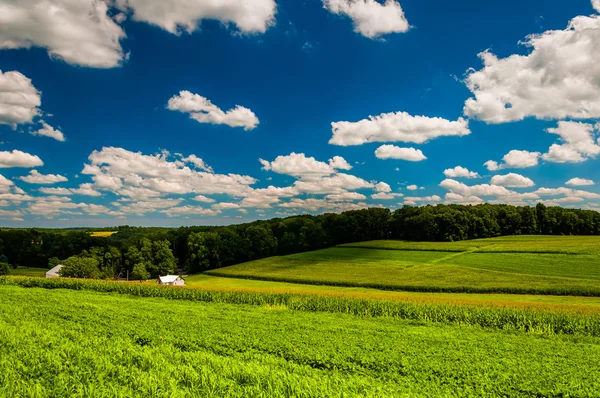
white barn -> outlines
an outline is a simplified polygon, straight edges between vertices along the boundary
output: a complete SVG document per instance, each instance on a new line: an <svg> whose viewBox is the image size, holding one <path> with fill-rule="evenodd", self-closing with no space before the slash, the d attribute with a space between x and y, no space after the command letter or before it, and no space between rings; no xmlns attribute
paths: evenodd
<svg viewBox="0 0 600 398"><path fill-rule="evenodd" d="M58 278L60 277L59 272L62 268L64 266L60 264L58 265L57 265L48 271L46 273L46 278Z"/></svg>
<svg viewBox="0 0 600 398"><path fill-rule="evenodd" d="M158 279L158 284L167 285L184 286L185 282L180 276L176 275L167 275L165 276L159 276Z"/></svg>

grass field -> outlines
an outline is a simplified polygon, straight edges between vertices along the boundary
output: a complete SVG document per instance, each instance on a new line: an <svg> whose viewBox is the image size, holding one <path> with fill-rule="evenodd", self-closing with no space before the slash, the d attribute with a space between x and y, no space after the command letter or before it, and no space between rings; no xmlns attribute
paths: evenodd
<svg viewBox="0 0 600 398"><path fill-rule="evenodd" d="M226 396L235 397L260 396L332 397L351 396L391 397L400 396L578 396L594 397L600 389L599 372L600 338L575 335L554 335L503 331L493 328L412 321L386 317L368 317L325 312L297 311L286 305L204 303L61 289L52 290L2 285L0 305L0 396L24 396L47 397L83 396L162 397ZM153 288L141 285L143 289L170 291L193 291L198 289Z"/></svg>
<svg viewBox="0 0 600 398"><path fill-rule="evenodd" d="M45 277L45 275L48 270L47 268L24 268L20 267L16 269L12 268L10 270L10 275L18 276L37 277Z"/></svg>
<svg viewBox="0 0 600 398"><path fill-rule="evenodd" d="M600 237L559 237L517 236L449 243L382 241L362 242L323 250L280 257L273 257L218 269L206 273L215 276L284 282L413 291L485 293L513 293L600 296L600 254L596 254L600 247Z"/></svg>
<svg viewBox="0 0 600 398"><path fill-rule="evenodd" d="M91 236L94 237L107 237L112 236L112 235L117 233L119 231L93 231L95 232L91 232Z"/></svg>

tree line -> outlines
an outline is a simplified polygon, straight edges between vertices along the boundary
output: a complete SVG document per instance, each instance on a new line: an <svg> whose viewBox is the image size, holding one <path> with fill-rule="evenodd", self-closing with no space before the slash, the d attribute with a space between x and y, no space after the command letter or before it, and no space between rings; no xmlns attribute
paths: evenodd
<svg viewBox="0 0 600 398"><path fill-rule="evenodd" d="M63 264L63 275L78 277L111 278L128 276L132 279L146 279L183 270L194 273L275 255L283 255L324 248L344 243L381 239L393 239L425 241L449 241L523 234L566 235L600 235L600 212L547 206L540 203L535 207L485 204L473 206L467 205L406 206L393 212L383 207L349 211L340 214L330 213L316 216L306 215L274 219L230 226L205 226L173 228L149 228L122 226L112 229L119 232L108 237L92 237L89 231L72 231L25 229L0 229L0 264L2 259L14 266L41 267Z"/></svg>

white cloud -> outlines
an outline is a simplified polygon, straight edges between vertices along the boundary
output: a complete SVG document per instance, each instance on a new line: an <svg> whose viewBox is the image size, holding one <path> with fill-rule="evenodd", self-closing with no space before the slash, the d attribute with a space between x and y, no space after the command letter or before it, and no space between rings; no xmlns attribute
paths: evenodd
<svg viewBox="0 0 600 398"><path fill-rule="evenodd" d="M403 194L399 193L392 193L380 192L375 194L371 195L371 198L377 200L389 200L404 196Z"/></svg>
<svg viewBox="0 0 600 398"><path fill-rule="evenodd" d="M570 118L583 119L600 117L600 35L600 16L576 16L565 30L553 30L531 35L523 42L531 51L526 55L515 54L501 60L489 51L479 54L485 67L478 71L471 71L466 78L466 85L475 97L467 100L464 109L465 115L492 123L499 123L522 120L527 117L535 117L539 119L561 119Z"/></svg>
<svg viewBox="0 0 600 398"><path fill-rule="evenodd" d="M208 203L214 203L215 201L214 199L207 197L203 195L199 195L195 197L192 199L199 202Z"/></svg>
<svg viewBox="0 0 600 398"><path fill-rule="evenodd" d="M469 186L458 181L451 179L445 179L438 185L441 187L447 189L452 192L460 194L464 196L501 196L510 195L511 191L507 190L505 187L493 185L485 184L481 184L477 185Z"/></svg>
<svg viewBox="0 0 600 398"><path fill-rule="evenodd" d="M212 205L211 208L213 209L220 210L237 209L241 206L240 205L236 203L222 202L221 203L217 203Z"/></svg>
<svg viewBox="0 0 600 398"><path fill-rule="evenodd" d="M397 33L403 33L409 30L410 26L399 3L395 0L387 0L383 5L375 0L323 0L324 8L335 14L347 16L352 19L354 26L354 31L372 39L386 34Z"/></svg>
<svg viewBox="0 0 600 398"><path fill-rule="evenodd" d="M119 41L126 36L120 26L109 16L107 2L86 0L19 0L0 3L0 49L12 49L36 47L45 48L50 56L75 65L99 68L111 68L119 65L125 57Z"/></svg>
<svg viewBox="0 0 600 398"><path fill-rule="evenodd" d="M329 164L332 168L342 170L350 170L353 168L352 167L343 157L339 156L335 156L331 159L329 159Z"/></svg>
<svg viewBox="0 0 600 398"><path fill-rule="evenodd" d="M496 161L490 160L483 164L485 165L489 171L495 171L508 168L527 168L536 166L541 155L541 153L537 152L531 152L524 150L510 150L503 158L503 162L504 163L500 164Z"/></svg>
<svg viewBox="0 0 600 398"><path fill-rule="evenodd" d="M259 121L255 114L249 109L239 105L227 111L222 110L205 97L183 90L178 94L169 99L167 106L169 110L187 113L193 119L201 123L222 124L232 127L243 127L246 131L255 129L258 125Z"/></svg>
<svg viewBox="0 0 600 398"><path fill-rule="evenodd" d="M541 155L543 159L550 162L561 163L572 162L574 163L586 161L589 157L594 157L600 154L600 146L596 144L595 139L598 130L594 125L590 124L568 121L559 121L557 128L548 128L547 132L558 135L563 144L553 144L549 149L548 153Z"/></svg>
<svg viewBox="0 0 600 398"><path fill-rule="evenodd" d="M589 179L585 179L576 177L571 179L566 182L566 185L577 186L585 186L594 185L594 181Z"/></svg>
<svg viewBox="0 0 600 398"><path fill-rule="evenodd" d="M290 155L282 156L278 156L272 163L262 159L259 160L263 166L262 169L266 171L272 171L279 174L289 175L300 178L316 178L333 174L337 171L334 166L342 165L345 170L349 165L343 158L337 157L330 160L329 164L324 162L318 161L313 157L308 157L303 153L296 153L292 152Z"/></svg>
<svg viewBox="0 0 600 398"><path fill-rule="evenodd" d="M48 137L53 138L64 143L65 139L64 135L61 131L54 128L43 121L41 121L42 125L42 127L37 130L33 131L30 132L30 134L38 136L44 136Z"/></svg>
<svg viewBox="0 0 600 398"><path fill-rule="evenodd" d="M152 1L144 0L116 0L117 5L124 10L133 10L133 19L157 26L171 33L178 35L183 31L191 33L197 30L202 20L206 19L217 20L227 25L235 24L241 33L263 33L275 22L276 4L274 0L216 0L203 1L171 0Z"/></svg>
<svg viewBox="0 0 600 398"><path fill-rule="evenodd" d="M356 203L348 202L333 202L323 199L308 198L308 199L293 198L288 202L282 203L278 206L285 208L314 212L321 210L340 212L351 210L363 209L369 206L363 202Z"/></svg>
<svg viewBox="0 0 600 398"><path fill-rule="evenodd" d="M75 194L79 195L88 196L101 196L101 193L94 189L92 185L93 184L86 183L80 184L79 188L40 188L39 191L43 193L51 195L66 196Z"/></svg>
<svg viewBox="0 0 600 398"><path fill-rule="evenodd" d="M137 152L132 152L122 148L110 147L105 147L98 151L94 151L89 157L90 163L85 166L82 174L92 175L95 188L114 192L119 195L135 197L149 197L164 194L225 194L237 196L245 196L252 191L251 185L256 182L255 178L234 174L218 174L195 170L191 169L179 160L170 160L170 155L166 152L154 155L147 155Z"/></svg>
<svg viewBox="0 0 600 398"><path fill-rule="evenodd" d="M484 203L483 199L476 196L465 196L452 192L448 192L445 196L445 202L452 204L474 205Z"/></svg>
<svg viewBox="0 0 600 398"><path fill-rule="evenodd" d="M417 190L420 188L417 185L413 184L412 185L408 185L406 188L406 189L412 191Z"/></svg>
<svg viewBox="0 0 600 398"><path fill-rule="evenodd" d="M477 172L469 171L468 169L461 166L457 166L452 169L447 169L443 172L446 177L455 178L463 177L468 178L479 178L479 174Z"/></svg>
<svg viewBox="0 0 600 398"><path fill-rule="evenodd" d="M0 151L0 168L22 167L27 168L31 168L39 166L43 166L43 162L38 156L27 153L17 150L10 151Z"/></svg>
<svg viewBox="0 0 600 398"><path fill-rule="evenodd" d="M413 116L405 112L388 113L370 117L356 122L341 121L332 123L332 137L328 143L342 146L359 145L372 142L408 142L421 144L433 139L444 136L462 136L470 134L467 120L460 118L456 121L451 121L438 117L432 118L424 116Z"/></svg>
<svg viewBox="0 0 600 398"><path fill-rule="evenodd" d="M180 198L170 198L166 199L158 198L155 198L144 201L125 201L113 203L119 207L119 211L123 213L130 214L141 215L161 209L170 208L176 206L184 200Z"/></svg>
<svg viewBox="0 0 600 398"><path fill-rule="evenodd" d="M421 150L413 148L403 148L393 145L383 145L376 149L375 154L377 158L382 159L398 159L416 162L428 159Z"/></svg>
<svg viewBox="0 0 600 398"><path fill-rule="evenodd" d="M542 197L551 196L579 197L587 199L600 199L600 194L595 193L582 190L578 190L570 188L563 187L555 188L546 188L542 187L535 191L535 195L536 194Z"/></svg>
<svg viewBox="0 0 600 398"><path fill-rule="evenodd" d="M210 216L215 216L220 214L221 212L218 210L202 208L203 207L196 207L185 205L185 206L169 208L170 209L161 210L160 212L165 214L170 217L177 217L193 215Z"/></svg>
<svg viewBox="0 0 600 398"><path fill-rule="evenodd" d="M342 192L344 193L335 194L331 194L326 196L325 199L336 202L354 201L357 200L365 200L366 196L362 194L355 192Z"/></svg>
<svg viewBox="0 0 600 398"><path fill-rule="evenodd" d="M180 159L184 162L187 162L192 164L199 169L202 170L213 173L211 172L215 171L209 166L200 158L199 158L195 155L191 154L190 156Z"/></svg>
<svg viewBox="0 0 600 398"><path fill-rule="evenodd" d="M508 187L530 187L535 185L532 180L519 174L514 173L510 173L505 175L496 175L492 177L491 181L490 181L492 185L498 185Z"/></svg>
<svg viewBox="0 0 600 398"><path fill-rule="evenodd" d="M415 205L418 203L434 203L439 202L443 199L440 196L436 195L431 195L433 196L417 197L405 197L404 200L404 204L407 205Z"/></svg>
<svg viewBox="0 0 600 398"><path fill-rule="evenodd" d="M31 170L29 174L30 175L19 177L19 179L25 182L33 184L51 184L68 181L68 179L61 175L52 174L44 175L40 173L36 170Z"/></svg>
<svg viewBox="0 0 600 398"><path fill-rule="evenodd" d="M592 6L596 11L600 13L600 0L591 0L592 2Z"/></svg>
<svg viewBox="0 0 600 398"><path fill-rule="evenodd" d="M388 193L386 192L391 192L392 190L389 184L388 184L384 182L380 182L375 185L375 188L378 193L379 192Z"/></svg>
<svg viewBox="0 0 600 398"><path fill-rule="evenodd" d="M30 79L17 71L9 71L3 73L0 69L0 124L5 124L10 125L14 128L17 124L32 123L34 118L40 114L41 96L39 92L33 85ZM2 4L0 4L0 27L2 19ZM0 28L0 39L2 34L2 28Z"/></svg>
<svg viewBox="0 0 600 398"><path fill-rule="evenodd" d="M332 194L361 189L366 188L374 188L374 184L355 176L343 173L339 173L329 177L323 177L319 179L309 180L299 180L295 182L293 186L297 191L298 193L321 194Z"/></svg>
<svg viewBox="0 0 600 398"><path fill-rule="evenodd" d="M4 194L9 193L14 184L13 182L2 175L0 173L0 193Z"/></svg>

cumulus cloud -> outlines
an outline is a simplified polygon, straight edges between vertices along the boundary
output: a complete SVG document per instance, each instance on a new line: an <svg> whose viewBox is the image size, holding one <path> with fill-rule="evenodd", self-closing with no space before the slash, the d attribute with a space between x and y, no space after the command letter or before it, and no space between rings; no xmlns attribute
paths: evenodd
<svg viewBox="0 0 600 398"><path fill-rule="evenodd" d="M312 180L299 180L294 183L293 187L298 193L321 194L327 194L342 193L346 191L351 191L366 188L374 188L374 184L363 179L355 176L343 173L339 173L332 176L324 177Z"/></svg>
<svg viewBox="0 0 600 398"><path fill-rule="evenodd" d="M460 118L456 121L450 121L439 117L413 116L405 112L388 113L370 117L356 122L341 121L332 123L332 137L329 142L331 144L344 146L359 145L372 142L408 142L421 144L433 139L444 136L462 136L470 134L467 120Z"/></svg>
<svg viewBox="0 0 600 398"><path fill-rule="evenodd" d="M330 200L336 202L355 201L356 200L365 200L366 196L362 194L355 192L342 192L344 193L335 194L331 194L326 196L325 199Z"/></svg>
<svg viewBox="0 0 600 398"><path fill-rule="evenodd" d="M377 158L382 159L398 159L416 162L426 160L427 158L421 150L413 148L403 148L393 145L383 145L376 149L375 154Z"/></svg>
<svg viewBox="0 0 600 398"><path fill-rule="evenodd" d="M207 123L221 125L226 125L232 127L243 127L246 131L255 129L258 125L259 121L255 114L249 109L239 105L227 111L222 110L205 97L184 90L168 100L167 109L186 113L193 119L201 123Z"/></svg>
<svg viewBox="0 0 600 398"><path fill-rule="evenodd" d="M262 169L266 171L272 171L279 174L288 175L304 179L317 178L330 175L336 173L336 169L348 170L353 167L341 156L336 156L328 161L329 163L322 162L317 160L313 157L308 157L303 153L295 153L293 152L289 155L283 156L279 156L271 162L262 159L258 159L263 166Z"/></svg>
<svg viewBox="0 0 600 398"><path fill-rule="evenodd" d="M510 173L505 175L496 175L492 177L491 181L490 181L492 185L498 185L508 187L530 187L535 185L533 181L526 177L519 174L514 173Z"/></svg>
<svg viewBox="0 0 600 398"><path fill-rule="evenodd" d="M339 15L343 15L352 19L354 27L354 31L372 39L386 34L397 33L403 33L409 30L410 26L399 3L394 0L388 0L383 4L374 0L323 0L324 8L333 13Z"/></svg>
<svg viewBox="0 0 600 398"><path fill-rule="evenodd" d="M25 182L32 184L51 184L68 181L68 179L61 175L53 174L49 174L45 175L40 173L36 170L31 170L29 174L30 175L19 177L19 179Z"/></svg>
<svg viewBox="0 0 600 398"><path fill-rule="evenodd" d="M523 44L531 50L525 55L514 54L502 60L488 50L479 54L484 66L482 70L469 72L465 81L467 86L474 96L466 101L464 108L465 115L491 123L499 123L522 120L527 117L534 117L540 119L563 119L567 118L584 119L600 117L600 31L600 16L579 16L572 19L565 30L552 30L528 36Z"/></svg>
<svg viewBox="0 0 600 398"><path fill-rule="evenodd" d="M548 152L541 156L544 160L557 163L565 163L570 162L575 163L582 162L591 157L594 157L600 154L600 147L596 142L596 136L598 132L598 128L591 124L568 121L559 121L557 128L548 128L547 132L558 135L563 144L554 144L550 147Z"/></svg>
<svg viewBox="0 0 600 398"><path fill-rule="evenodd" d="M440 196L436 195L431 195L433 196L417 197L405 197L404 200L404 204L407 205L415 205L421 203L434 203L439 202L443 199Z"/></svg>
<svg viewBox="0 0 600 398"><path fill-rule="evenodd" d="M184 164L180 160L172 159L168 152L152 155L145 155L139 152L133 152L122 148L112 147L105 147L98 151L94 151L89 157L89 162L81 172L85 175L91 175L96 189L111 191L119 195L134 197L149 197L164 194L225 194L237 196L244 196L252 191L251 185L257 181L252 177L234 174L219 174L202 171L194 170Z"/></svg>
<svg viewBox="0 0 600 398"><path fill-rule="evenodd" d="M447 169L443 172L446 177L455 178L463 177L466 178L479 178L479 174L477 172L469 171L468 169L461 166L457 166L451 169Z"/></svg>
<svg viewBox="0 0 600 398"><path fill-rule="evenodd" d="M600 0L592 0L592 5L595 10L600 13Z"/></svg>
<svg viewBox="0 0 600 398"><path fill-rule="evenodd" d="M17 150L12 151L0 151L0 168L7 168L16 167L31 168L41 166L45 163L37 156Z"/></svg>
<svg viewBox="0 0 600 398"><path fill-rule="evenodd" d="M375 185L375 188L378 193L379 192L388 193L386 192L391 192L392 190L389 184L388 184L384 182L380 182Z"/></svg>
<svg viewBox="0 0 600 398"><path fill-rule="evenodd" d="M64 187L56 188L40 188L39 191L48 195L65 196L74 195L72 194L87 196L101 196L100 192L93 188L92 184L88 183L83 183L85 184L80 184L79 188L62 188Z"/></svg>
<svg viewBox="0 0 600 398"><path fill-rule="evenodd" d="M593 180L575 177L569 180L565 183L566 185L577 186L586 186L593 185L595 184Z"/></svg>
<svg viewBox="0 0 600 398"><path fill-rule="evenodd" d="M453 203L478 203L483 200L479 197L487 197L490 203L503 203L517 205L524 205L531 204L530 202L539 199L537 192L520 193L515 191L509 190L503 186L486 184L481 184L469 186L453 179L447 179L438 184L443 188L447 189L450 193L454 194L447 197L447 201Z"/></svg>
<svg viewBox="0 0 600 398"><path fill-rule="evenodd" d="M48 137L53 138L58 141L64 142L65 140L64 134L59 130L54 128L46 123L47 122L42 121L42 127L37 130L31 131L30 134L38 136L44 136Z"/></svg>
<svg viewBox="0 0 600 398"><path fill-rule="evenodd" d="M193 200L204 203L214 203L215 201L214 199L207 197L203 195L199 195L195 197L194 196Z"/></svg>
<svg viewBox="0 0 600 398"><path fill-rule="evenodd" d="M448 192L445 196L445 202L451 204L474 205L484 203L483 199L482 199L477 196L466 196L452 192Z"/></svg>
<svg viewBox="0 0 600 398"><path fill-rule="evenodd" d="M353 168L352 167L343 157L339 156L335 156L331 159L329 159L329 164L332 168L342 170L350 170Z"/></svg>
<svg viewBox="0 0 600 398"><path fill-rule="evenodd" d="M10 125L14 128L19 124L32 123L34 118L40 115L41 96L39 92L33 85L30 79L17 71L9 71L3 73L0 69L0 124ZM2 17L1 9L3 7L0 3L0 22Z"/></svg>
<svg viewBox="0 0 600 398"><path fill-rule="evenodd" d="M177 217L194 215L209 216L214 216L218 215L222 212L214 209L210 209L185 205L186 206L175 207L163 210L159 212L165 214L170 217Z"/></svg>
<svg viewBox="0 0 600 398"><path fill-rule="evenodd" d="M369 206L363 202L356 203L348 202L334 202L324 199L307 198L309 199L292 198L289 202L281 203L280 207L311 212L315 212L321 210L326 211L341 212L351 210L363 209Z"/></svg>
<svg viewBox="0 0 600 398"><path fill-rule="evenodd" d="M499 163L495 161L490 160L483 164L485 165L489 171L495 171L508 168L527 168L536 166L538 164L541 153L539 152L531 152L524 150L510 150L503 158L503 163Z"/></svg>
<svg viewBox="0 0 600 398"><path fill-rule="evenodd" d="M412 191L417 190L420 188L417 185L413 184L412 185L408 185L406 188L406 189Z"/></svg>
<svg viewBox="0 0 600 398"><path fill-rule="evenodd" d="M0 2L0 49L14 49L36 47L45 48L51 57L60 59L70 64L98 68L110 68L120 65L125 56L119 41L125 37L125 33L113 18L109 15L107 2L88 0L20 0Z"/></svg>
<svg viewBox="0 0 600 398"><path fill-rule="evenodd" d="M371 195L371 198L377 200L389 200L404 196L403 194L399 193L395 193L387 192L389 193L384 192L381 192Z"/></svg>
<svg viewBox="0 0 600 398"><path fill-rule="evenodd" d="M209 19L219 21L226 25L233 24L243 33L263 33L275 22L276 4L274 0L248 0L240 1L236 0L200 1L176 0L162 0L158 2L143 0L116 0L116 5L123 10L133 12L133 19L157 26L173 34L179 35L183 32L191 33L197 30L202 20Z"/></svg>

